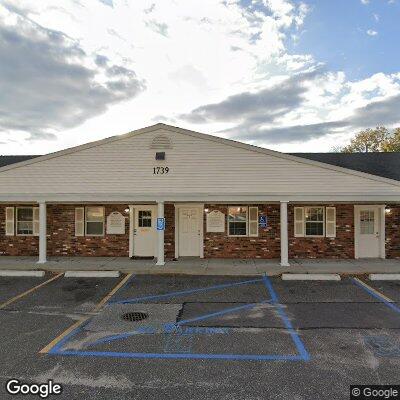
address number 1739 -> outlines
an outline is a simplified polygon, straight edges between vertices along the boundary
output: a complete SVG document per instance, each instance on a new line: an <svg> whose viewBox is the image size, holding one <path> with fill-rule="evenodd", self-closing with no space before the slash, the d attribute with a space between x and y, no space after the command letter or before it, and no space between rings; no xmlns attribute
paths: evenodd
<svg viewBox="0 0 400 400"><path fill-rule="evenodd" d="M157 175L168 174L169 172L169 167L154 167L153 170L153 174Z"/></svg>

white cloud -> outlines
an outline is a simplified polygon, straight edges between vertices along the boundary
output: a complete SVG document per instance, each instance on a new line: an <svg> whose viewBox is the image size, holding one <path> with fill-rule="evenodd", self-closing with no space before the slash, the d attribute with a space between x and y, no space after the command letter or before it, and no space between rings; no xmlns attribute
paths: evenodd
<svg viewBox="0 0 400 400"><path fill-rule="evenodd" d="M366 5L370 3L370 0L360 0L363 5Z"/></svg>
<svg viewBox="0 0 400 400"><path fill-rule="evenodd" d="M370 36L374 36L378 35L378 32L372 29L368 29L366 33Z"/></svg>
<svg viewBox="0 0 400 400"><path fill-rule="evenodd" d="M269 146L280 137L288 141L279 145L284 150L293 150L291 141L297 140L296 150L310 151L310 144L316 150L329 150L333 138L352 133L351 128L343 122L360 115L360 110L375 102L383 102L381 109L375 104L370 111L392 120L391 107L397 104L393 99L400 92L399 83L400 75L375 74L362 80L349 80L343 72L330 70L315 60L311 54L297 54L286 50L286 43L307 29L307 16L312 10L304 3L292 0L252 0L247 8L238 0L177 0L171 1L149 0L136 1L114 0L63 0L62 5L55 6L51 0L25 0L23 13L35 23L46 29L59 31L86 54L80 62L95 71L114 65L134 71L139 79L146 82L146 90L132 100L110 104L101 114L89 114L76 128L62 127L52 131L57 137L57 141L32 143L28 147L24 141L29 134L0 133L1 153L49 151L129 131L161 120L206 132L223 132L226 137L238 133L265 132L257 135L257 144ZM95 81L103 83L110 78L105 72L95 76ZM122 70L113 68L114 80ZM192 115L204 123L195 123L196 118L181 118ZM21 3L13 0L14 6Z"/></svg>

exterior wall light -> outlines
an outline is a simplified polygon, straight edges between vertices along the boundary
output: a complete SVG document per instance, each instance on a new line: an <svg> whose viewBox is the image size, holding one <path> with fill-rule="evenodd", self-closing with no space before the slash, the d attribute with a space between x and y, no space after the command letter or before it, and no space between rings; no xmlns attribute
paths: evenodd
<svg viewBox="0 0 400 400"><path fill-rule="evenodd" d="M208 207L207 209L206 207L204 210L205 213L208 213L209 211Z"/></svg>
<svg viewBox="0 0 400 400"><path fill-rule="evenodd" d="M126 207L124 211L126 214L130 214L129 213L130 210L128 206L127 209Z"/></svg>
<svg viewBox="0 0 400 400"><path fill-rule="evenodd" d="M386 215L390 215L392 210L390 209L392 208L385 208L385 211Z"/></svg>

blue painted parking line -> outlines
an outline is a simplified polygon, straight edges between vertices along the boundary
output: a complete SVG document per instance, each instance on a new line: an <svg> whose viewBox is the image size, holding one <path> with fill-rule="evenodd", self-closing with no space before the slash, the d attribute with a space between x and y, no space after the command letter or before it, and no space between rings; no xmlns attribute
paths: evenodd
<svg viewBox="0 0 400 400"><path fill-rule="evenodd" d="M64 345L68 342L69 342L71 338L75 336L82 331L83 326L89 322L89 320L87 320L87 321L72 331L67 335L62 338L57 344L48 351L48 354L63 354L63 350L61 350Z"/></svg>
<svg viewBox="0 0 400 400"><path fill-rule="evenodd" d="M352 278L353 283L364 290L372 296L379 300L392 310L397 313L400 313L400 308L392 302L388 301L386 297L384 295L380 295L379 292L372 288L364 282L356 278Z"/></svg>
<svg viewBox="0 0 400 400"><path fill-rule="evenodd" d="M189 323L203 320L233 312L245 309L249 309L253 308L258 305L263 304L270 302L270 300L266 300L258 303L253 303L235 307L229 308L224 309L220 311L195 317L190 319L178 321L176 325L182 325L186 323Z"/></svg>
<svg viewBox="0 0 400 400"><path fill-rule="evenodd" d="M138 302L145 300L151 300L170 297L183 296L181 295L196 293L206 291L216 290L231 287L261 282L263 280L261 278L225 284L206 287L192 289L174 292L170 292L163 294L146 296L129 299L111 301L110 304L126 304Z"/></svg>
<svg viewBox="0 0 400 400"><path fill-rule="evenodd" d="M285 325L292 339L295 344L298 351L303 360L306 361L310 360L310 356L305 347L298 334L294 328L283 307L279 302L279 299L274 289L272 284L267 275L264 275L263 278L264 283L270 295L272 300L272 304L276 306L278 313Z"/></svg>
<svg viewBox="0 0 400 400"><path fill-rule="evenodd" d="M179 328L184 324L202 320L209 319L213 317L223 315L237 311L245 309L249 309L253 308L258 305L268 303L270 302L270 300L266 300L259 303L253 303L235 307L227 308L217 312L201 315L197 317L185 320L182 320L174 324L167 324L163 326L163 331L167 333L174 333L174 328L178 334L179 332ZM113 341L120 340L133 336L139 333L157 334L157 330L155 329L151 331L150 330L142 332L138 330L127 332L120 334L113 335L101 338L93 342L87 344L87 346L92 346ZM221 333L216 331L215 332L209 331L205 331L206 334ZM169 325L171 328L169 331L168 328Z"/></svg>
<svg viewBox="0 0 400 400"><path fill-rule="evenodd" d="M169 324L173 326L172 331L167 331L167 323L165 326L165 333L184 335L202 334L205 332L190 331L186 332L187 329L197 329L195 328L181 326L184 324L209 318L216 316L234 312L239 310L252 308L259 304L270 303L275 306L282 320L292 339L299 354L225 354L203 353L190 353L190 342L185 348L177 346L178 352L172 353L168 352L160 353L126 352L102 351L88 351L69 349L62 350L64 346L76 335L83 330L81 325L66 336L52 348L49 354L55 355L89 357L108 357L142 359L205 359L249 361L307 361L311 358L297 333L294 329L281 304L272 285L267 276L263 276L261 279L257 279L194 289L151 296L145 296L146 299L162 298L217 289L258 282L263 282L271 297L271 300L265 300L259 303L253 303L231 308L181 321L175 324ZM137 331L106 337L88 345L93 345L125 338L137 333ZM131 299L127 302L136 302L145 298L141 298ZM167 342L164 351L170 347ZM205 333L210 334L218 333L215 331ZM108 303L121 303L121 301L114 302L110 301ZM207 328L212 330L218 328Z"/></svg>
<svg viewBox="0 0 400 400"><path fill-rule="evenodd" d="M225 354L191 353L187 354L173 353L136 353L116 352L104 351L106 352L96 351L82 351L69 350L60 352L57 354L64 355L87 357L89 356L96 357L111 357L122 358L145 359L208 359L229 360L252 361L305 361L301 355L254 355L250 354L246 355L236 354Z"/></svg>

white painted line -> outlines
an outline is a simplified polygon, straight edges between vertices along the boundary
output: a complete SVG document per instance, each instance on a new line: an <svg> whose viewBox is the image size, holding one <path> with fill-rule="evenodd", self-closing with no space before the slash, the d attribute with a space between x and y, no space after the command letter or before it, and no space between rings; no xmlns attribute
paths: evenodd
<svg viewBox="0 0 400 400"><path fill-rule="evenodd" d="M394 303L394 301L377 290L373 288L360 279L358 278L352 278L356 281L363 286L368 290L373 293L377 296L381 298L390 303Z"/></svg>
<svg viewBox="0 0 400 400"><path fill-rule="evenodd" d="M386 273L388 274L383 273L385 274L371 274L369 275L369 279L372 281L385 281L390 280L388 281L395 280L400 280L400 274L392 274Z"/></svg>
<svg viewBox="0 0 400 400"><path fill-rule="evenodd" d="M30 270L0 270L0 276L9 277L44 277L45 273L45 271Z"/></svg>
<svg viewBox="0 0 400 400"><path fill-rule="evenodd" d="M282 280L306 280L327 281L340 281L341 279L340 275L338 274L301 274L289 273L285 273L283 274L282 275Z"/></svg>
<svg viewBox="0 0 400 400"><path fill-rule="evenodd" d="M119 271L66 271L64 275L67 278L78 278L82 277L95 278L112 278L121 276Z"/></svg>

